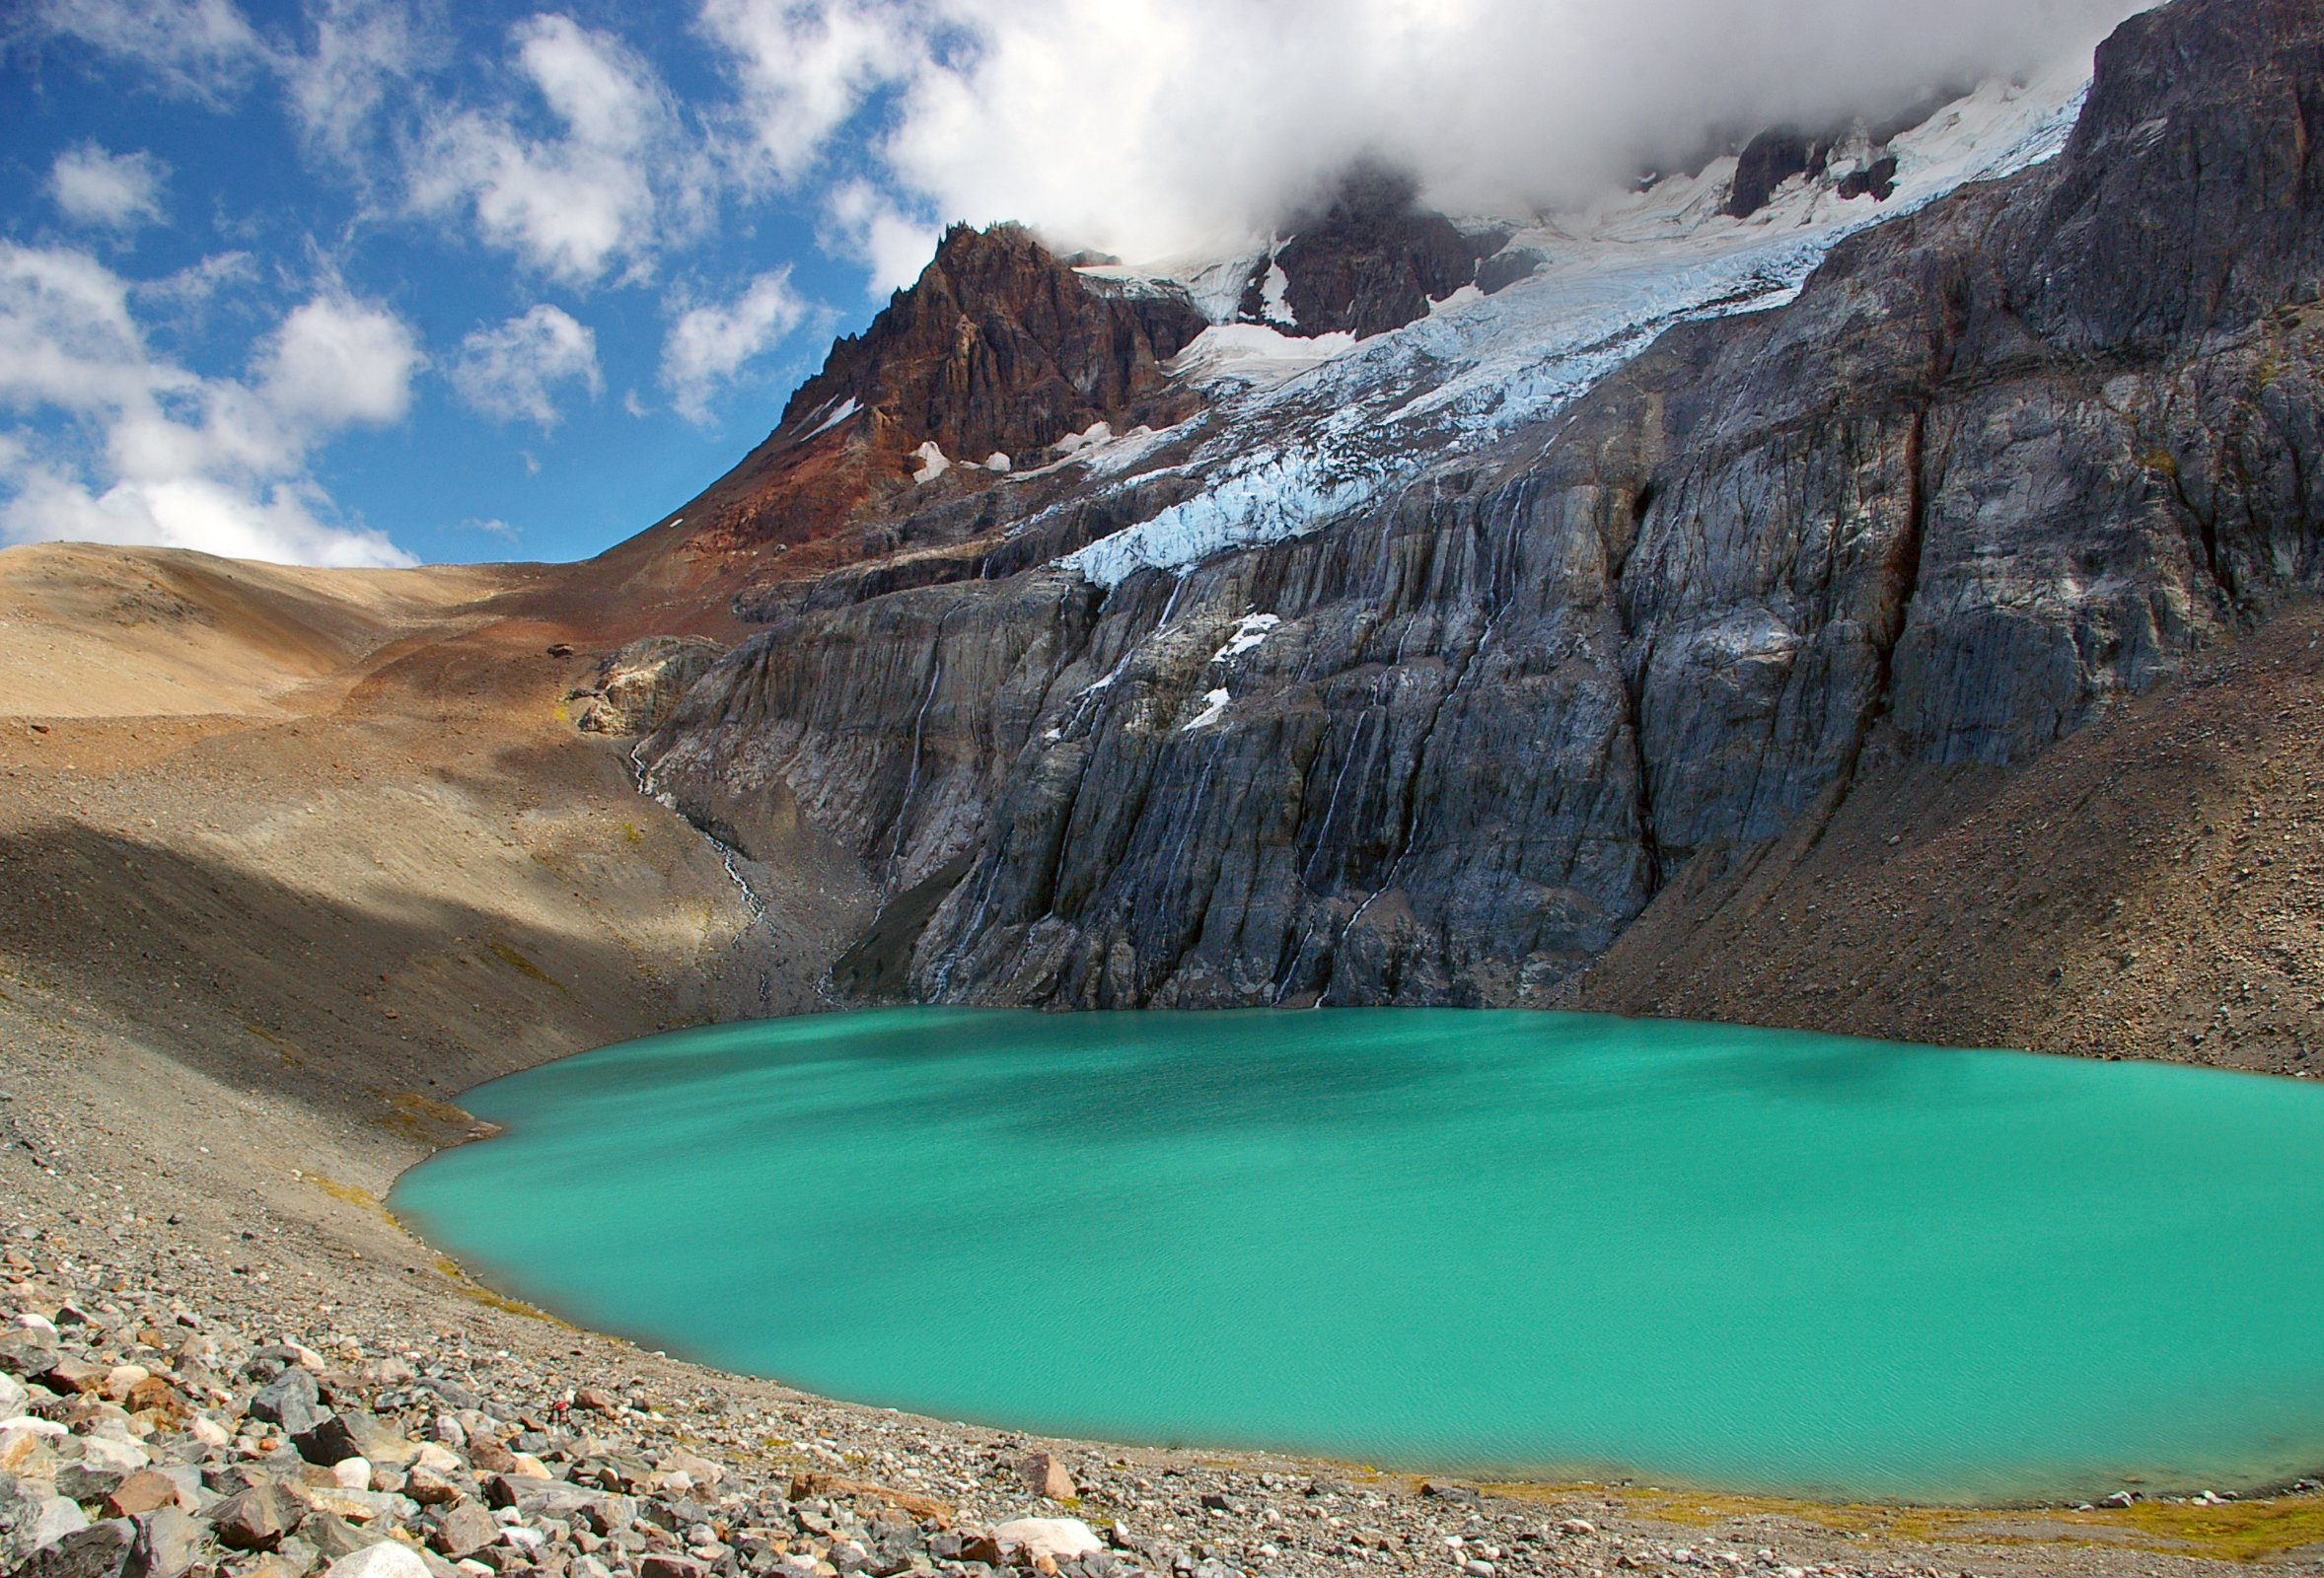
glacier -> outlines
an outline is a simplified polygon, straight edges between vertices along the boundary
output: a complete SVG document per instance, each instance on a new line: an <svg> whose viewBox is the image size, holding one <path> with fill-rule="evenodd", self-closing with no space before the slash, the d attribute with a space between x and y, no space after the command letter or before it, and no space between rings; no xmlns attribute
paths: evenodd
<svg viewBox="0 0 2324 1578"><path fill-rule="evenodd" d="M2015 81L1992 79L1887 144L1899 164L1890 199L1841 198L1831 182L1792 177L1760 212L1740 221L1719 212L1737 162L1732 156L1584 210L1527 218L1506 243L1543 255L1536 272L1489 297L1469 286L1405 327L1358 342L1344 333L1303 340L1258 324L1216 322L1173 361L1171 371L1213 394L1199 443L1178 467L1201 481L1201 492L1053 561L1109 590L1142 568L1180 572L1214 554L1310 533L1373 503L1438 458L1555 416L1679 323L1779 308L1792 300L1831 250L1850 235L1918 210L1974 181L2006 178L2064 150L2089 87L2086 66ZM1105 277L1176 282L1216 319L1234 310L1220 279L1268 254L1261 247L1233 258L1085 270ZM1128 472L1153 444L1144 434L1133 447L1091 443L1075 457L1099 471Z"/></svg>

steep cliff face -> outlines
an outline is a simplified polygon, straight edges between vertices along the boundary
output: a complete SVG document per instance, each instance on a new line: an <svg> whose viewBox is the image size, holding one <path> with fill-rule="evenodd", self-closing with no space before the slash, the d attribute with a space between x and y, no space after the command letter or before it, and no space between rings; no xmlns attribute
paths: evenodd
<svg viewBox="0 0 2324 1578"><path fill-rule="evenodd" d="M1915 764L1875 755L1833 814L1802 816L1780 836L1691 865L1575 985L1572 1007L2091 1055L2162 1057L2314 1075L2324 1046L2324 1008L2315 985L2324 961L2324 925L2311 892L2324 846L2315 819L2324 753L2324 606L2309 598L2207 650L2176 677L2016 768Z"/></svg>
<svg viewBox="0 0 2324 1578"><path fill-rule="evenodd" d="M849 976L860 988L944 999L1084 1006L1552 1001L1668 887L1710 880L1741 852L1829 817L1874 765L2020 764L2319 576L2319 204L2307 131L2324 98L2324 8L2310 0L2182 0L2129 23L2102 51L2088 103L2064 156L1864 232L1834 251L1796 302L1777 312L1681 325L1550 420L1467 448L1291 539L1093 584L1061 566L1003 571L986 555L943 581L772 610L773 627L724 660L643 751L657 792L746 837L755 812L779 804L844 842L891 898ZM1053 499L1008 525L1057 553L1077 546Z"/></svg>

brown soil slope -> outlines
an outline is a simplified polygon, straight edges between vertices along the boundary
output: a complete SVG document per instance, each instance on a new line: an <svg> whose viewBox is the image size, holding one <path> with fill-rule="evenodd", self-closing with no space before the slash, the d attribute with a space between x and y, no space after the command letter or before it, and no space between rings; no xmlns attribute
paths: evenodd
<svg viewBox="0 0 2324 1578"><path fill-rule="evenodd" d="M869 917L848 880L793 849L782 873L747 868L775 912L759 914L706 839L633 788L622 744L579 735L560 703L596 656L670 610L596 621L560 567L507 566L367 574L280 570L160 550L36 546L0 553L0 1223L72 1238L92 1271L123 1287L145 1257L209 1264L288 1330L369 1322L528 1353L620 1350L511 1306L403 1234L377 1204L402 1169L476 1129L453 1099L466 1085L589 1046L688 1023L811 1008L835 941ZM675 1387L685 1366L652 1367Z"/></svg>
<svg viewBox="0 0 2324 1578"><path fill-rule="evenodd" d="M513 590L521 571L441 565L410 571L324 571L218 559L200 554L70 544L42 544L0 551L0 659L9 677L0 716L283 715L298 708L286 699L295 689L346 673L351 664L411 630L483 615L470 610Z"/></svg>

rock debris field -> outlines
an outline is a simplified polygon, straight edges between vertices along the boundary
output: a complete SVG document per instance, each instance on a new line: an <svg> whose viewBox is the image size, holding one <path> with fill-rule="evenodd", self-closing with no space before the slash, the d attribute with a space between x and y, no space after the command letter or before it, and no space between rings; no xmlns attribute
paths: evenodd
<svg viewBox="0 0 2324 1578"><path fill-rule="evenodd" d="M503 1308L423 1339L283 1324L277 1291L246 1264L231 1302L135 1263L177 1263L170 1250L137 1256L114 1223L101 1239L72 1232L94 1220L64 1212L57 1227L23 1222L5 1232L0 1291L0 1550L16 1578L836 1578L842 1574L1117 1578L1388 1572L1482 1578L1520 1574L1946 1575L1958 1571L1959 1550L1834 1560L1835 1534L1774 1514L1733 1520L1768 1542L1735 1544L1630 1516L1620 1489L1513 1487L1506 1493L1286 1459L1201 1457L1046 1441L806 1398L770 1383L711 1373ZM1988 1570L2131 1570L2127 1550L2008 1548ZM538 1327L536 1352L482 1347L489 1326ZM2185 1572L2209 1563L2172 1556L2161 1564ZM128 1211L128 1228L168 1230Z"/></svg>
<svg viewBox="0 0 2324 1578"><path fill-rule="evenodd" d="M939 1439L903 1416L840 1418L812 1405L731 1410L716 1398L659 1399L641 1389L583 1385L457 1348L380 1353L352 1336L247 1333L165 1290L80 1286L101 1269L22 1228L4 1257L18 1314L0 1344L0 1461L8 1466L4 1527L13 1566L30 1578L84 1578L122 1573L178 1578L198 1568L255 1578L540 1573L547 1578L705 1578L705 1574L898 1575L917 1571L980 1578L1013 1566L1082 1578L1361 1567L1376 1562L1493 1578L1500 1572L1628 1566L1672 1552L1625 1551L1587 1520L1510 1504L1495 1511L1474 1488L1443 1483L1396 1497L1308 1474L1231 1471L1039 1449L1018 1437ZM1774 1565L1773 1552L1705 1554L1726 1568Z"/></svg>

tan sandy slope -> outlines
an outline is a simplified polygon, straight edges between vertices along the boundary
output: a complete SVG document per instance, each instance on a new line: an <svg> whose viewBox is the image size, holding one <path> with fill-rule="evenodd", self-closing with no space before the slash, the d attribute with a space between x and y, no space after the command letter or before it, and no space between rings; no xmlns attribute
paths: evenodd
<svg viewBox="0 0 2324 1578"><path fill-rule="evenodd" d="M623 745L577 735L560 701L599 651L634 633L526 611L554 596L561 570L518 566L373 572L290 570L162 550L40 546L0 551L0 972L31 997L119 1016L190 1066L367 1122L413 1122L422 1099L581 1047L690 1022L811 1007L826 955L859 900L840 872L762 878L779 918L756 920L716 850L689 825L633 792Z"/></svg>
<svg viewBox="0 0 2324 1578"><path fill-rule="evenodd" d="M489 604L512 593L520 574L497 567L438 566L409 571L329 571L231 561L194 553L72 544L40 544L0 551L0 662L10 679L0 706L6 714L38 718L278 713L293 709L299 688L348 674L353 664L404 634L458 619L472 625L489 617Z"/></svg>

